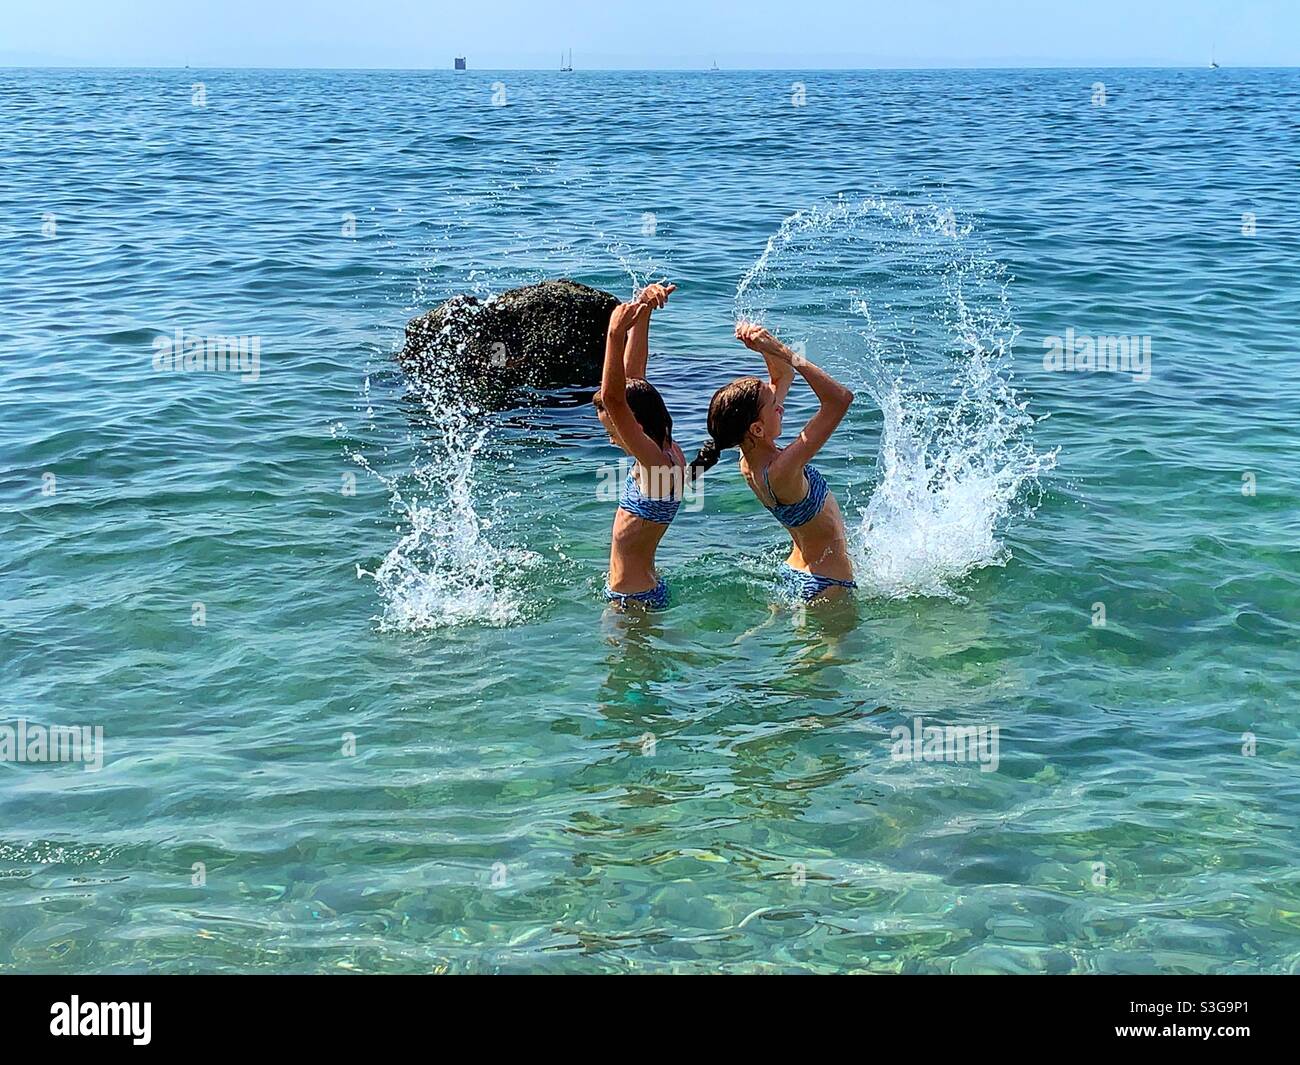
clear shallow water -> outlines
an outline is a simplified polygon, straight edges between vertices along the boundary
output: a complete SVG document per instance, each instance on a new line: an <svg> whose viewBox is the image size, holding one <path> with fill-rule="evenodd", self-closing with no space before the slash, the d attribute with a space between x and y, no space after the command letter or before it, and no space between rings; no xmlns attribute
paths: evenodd
<svg viewBox="0 0 1300 1065"><path fill-rule="evenodd" d="M1295 712L1298 615L1295 324L1299 317L1295 71L608 74L14 71L0 71L4 319L0 326L1 720L104 726L105 768L0 763L0 967L23 970L1199 972L1294 971L1300 962ZM661 271L682 285L654 326L652 368L688 448L699 442L708 395L753 363L729 336L735 308L765 313L856 384L860 401L821 462L848 514L897 503L860 536L889 562L853 617L772 608L770 578L782 541L727 459L660 549L677 605L652 619L611 618L598 601L611 514L599 471L617 460L580 397L480 423L408 396L391 360L406 318L449 294L563 274L618 291ZM950 497L879 491L901 417L953 411L971 360L944 348L954 270L978 280L970 309L996 372L928 453L956 477ZM890 760L891 729L920 716L930 723L999 726L999 766ZM260 375L155 373L153 339L176 331L260 337ZM1045 372L1045 336L1150 335L1152 375ZM745 294L736 290L790 214L875 200L921 215L901 228L874 214L817 228ZM1040 422L988 434L1011 391ZM989 485L1022 473L1012 501Z"/></svg>

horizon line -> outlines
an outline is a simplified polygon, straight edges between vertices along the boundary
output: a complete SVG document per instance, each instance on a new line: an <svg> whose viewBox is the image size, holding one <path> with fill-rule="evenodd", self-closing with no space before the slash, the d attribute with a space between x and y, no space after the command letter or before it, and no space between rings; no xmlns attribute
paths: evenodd
<svg viewBox="0 0 1300 1065"><path fill-rule="evenodd" d="M1026 65L1004 64L992 66L971 65L823 67L809 66L775 67L587 67L564 70L553 67L481 67L458 69L442 66L410 67L358 66L255 66L208 64L156 65L10 63L0 62L0 70L55 70L78 71L104 70L141 71L177 70L228 70L306 72L324 71L362 73L368 72L407 73L447 72L455 74L536 72L569 73L758 73L814 71L827 72L883 72L1044 70L1049 71L1104 70L1297 70L1300 65L1222 64L1130 64L1107 62L1083 65L1030 64Z"/></svg>

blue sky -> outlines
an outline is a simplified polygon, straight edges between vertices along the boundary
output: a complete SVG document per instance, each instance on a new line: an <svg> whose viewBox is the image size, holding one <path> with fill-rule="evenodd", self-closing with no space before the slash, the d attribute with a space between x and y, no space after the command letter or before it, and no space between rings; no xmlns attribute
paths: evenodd
<svg viewBox="0 0 1300 1065"><path fill-rule="evenodd" d="M724 68L1205 65L1213 52L1224 66L1292 66L1300 64L1300 0L781 0L619 2L612 0L4 0L0 65L216 66L445 68L455 54L465 54L476 70L556 67L561 49L572 48L579 69L701 68L716 60Z"/></svg>

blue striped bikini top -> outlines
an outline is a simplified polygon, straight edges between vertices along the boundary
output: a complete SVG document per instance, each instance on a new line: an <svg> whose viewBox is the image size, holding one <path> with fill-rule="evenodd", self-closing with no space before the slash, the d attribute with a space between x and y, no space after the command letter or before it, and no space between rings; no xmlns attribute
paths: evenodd
<svg viewBox="0 0 1300 1065"><path fill-rule="evenodd" d="M802 469L809 485L808 494L797 503L775 505L766 507L780 523L788 528L801 526L809 522L820 513L828 493L828 486L823 476L813 465L807 465ZM764 483L770 499L777 499L770 486L768 475L769 466L764 472Z"/></svg>
<svg viewBox="0 0 1300 1065"><path fill-rule="evenodd" d="M680 506L680 500L672 497L658 499L647 496L642 492L634 473L629 473L621 490L619 501L619 508L647 521L665 525L671 524Z"/></svg>

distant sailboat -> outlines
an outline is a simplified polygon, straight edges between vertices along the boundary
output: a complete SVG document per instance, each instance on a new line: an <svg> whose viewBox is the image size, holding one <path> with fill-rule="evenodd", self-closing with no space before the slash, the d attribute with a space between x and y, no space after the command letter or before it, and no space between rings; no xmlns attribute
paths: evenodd
<svg viewBox="0 0 1300 1065"><path fill-rule="evenodd" d="M561 56L561 63L560 72L571 72L574 70L572 60L572 51L570 48L567 64L565 60L563 50Z"/></svg>
<svg viewBox="0 0 1300 1065"><path fill-rule="evenodd" d="M719 68L715 58L710 69L710 72L718 72Z"/></svg>
<svg viewBox="0 0 1300 1065"><path fill-rule="evenodd" d="M1210 69L1219 69L1220 66L1217 62L1215 58L1215 50L1212 46L1212 56L1210 64Z"/></svg>
<svg viewBox="0 0 1300 1065"><path fill-rule="evenodd" d="M462 71L466 70L466 57L455 57L454 62L454 69L458 71Z"/></svg>

